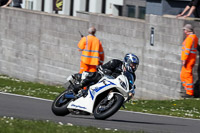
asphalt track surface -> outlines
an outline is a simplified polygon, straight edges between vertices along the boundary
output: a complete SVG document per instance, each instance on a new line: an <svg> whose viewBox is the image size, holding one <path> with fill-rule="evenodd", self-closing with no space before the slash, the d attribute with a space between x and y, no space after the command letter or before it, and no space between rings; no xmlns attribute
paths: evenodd
<svg viewBox="0 0 200 133"><path fill-rule="evenodd" d="M194 119L188 119L173 117L149 114L133 112L123 111L119 111L114 115L108 119L104 120L97 120L91 115L87 116L79 115L70 115L62 117L54 115L51 111L51 107L52 101L38 98L24 96L4 93L0 93L0 117L5 116L24 119L33 120L48 120L56 122L61 122L65 124L69 123L74 125L85 126L92 126L100 128L105 128L121 130L134 131L139 131L139 130L152 133L200 133L200 120Z"/></svg>

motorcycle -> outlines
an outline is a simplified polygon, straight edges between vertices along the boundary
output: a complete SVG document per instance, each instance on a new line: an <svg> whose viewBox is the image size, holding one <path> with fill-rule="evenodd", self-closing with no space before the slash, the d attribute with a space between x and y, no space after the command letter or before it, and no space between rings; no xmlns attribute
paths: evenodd
<svg viewBox="0 0 200 133"><path fill-rule="evenodd" d="M63 92L53 101L52 106L52 112L56 115L60 116L64 116L70 114L85 114L93 115L95 119L98 119L103 120L108 118L117 112L124 104L125 103L134 95L135 91L134 78L135 78L131 73L127 72L122 72L119 76L115 78L111 76L107 75L103 75L101 79L96 83L93 84L89 86L88 87L86 96L82 96L82 94L80 90L78 94L74 94L73 90L73 86L78 82L72 75L68 77L68 79L66 83L66 90Z"/></svg>

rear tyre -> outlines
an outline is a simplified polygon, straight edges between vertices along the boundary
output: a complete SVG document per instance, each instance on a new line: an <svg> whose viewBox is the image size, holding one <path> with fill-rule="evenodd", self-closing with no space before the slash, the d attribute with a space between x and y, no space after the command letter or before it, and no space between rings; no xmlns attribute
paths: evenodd
<svg viewBox="0 0 200 133"><path fill-rule="evenodd" d="M63 92L53 101L52 106L52 111L55 115L60 116L64 116L70 113L68 109L67 108L68 105L71 100L72 99L69 99L65 98L64 94L68 92L66 91Z"/></svg>
<svg viewBox="0 0 200 133"><path fill-rule="evenodd" d="M94 111L94 115L95 119L99 119L103 120L111 116L117 112L120 108L122 105L124 101L123 95L122 97L120 94L115 94L112 99L108 100L107 101L107 97L106 97L100 101L98 105L95 107Z"/></svg>

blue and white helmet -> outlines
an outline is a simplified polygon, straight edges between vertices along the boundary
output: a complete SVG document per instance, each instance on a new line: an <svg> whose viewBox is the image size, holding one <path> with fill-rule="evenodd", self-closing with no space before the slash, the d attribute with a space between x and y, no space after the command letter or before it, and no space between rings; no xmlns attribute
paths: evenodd
<svg viewBox="0 0 200 133"><path fill-rule="evenodd" d="M134 73L136 71L139 64L139 58L134 54L129 54L131 53L127 54L126 54L124 58L124 66L126 69L128 71L132 73Z"/></svg>

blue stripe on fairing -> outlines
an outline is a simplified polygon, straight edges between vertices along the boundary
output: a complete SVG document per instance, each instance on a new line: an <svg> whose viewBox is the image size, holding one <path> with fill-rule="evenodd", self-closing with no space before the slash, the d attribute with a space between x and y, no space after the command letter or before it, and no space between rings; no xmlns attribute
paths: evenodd
<svg viewBox="0 0 200 133"><path fill-rule="evenodd" d="M94 97L90 89L89 91L92 99L93 101Z"/></svg>
<svg viewBox="0 0 200 133"><path fill-rule="evenodd" d="M98 88L94 89L95 92L97 92L106 87L110 85L115 85L115 84L109 81L107 81L111 83L109 84L107 84Z"/></svg>

